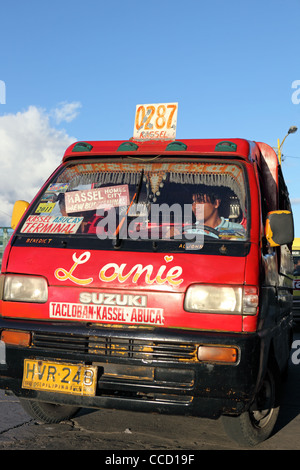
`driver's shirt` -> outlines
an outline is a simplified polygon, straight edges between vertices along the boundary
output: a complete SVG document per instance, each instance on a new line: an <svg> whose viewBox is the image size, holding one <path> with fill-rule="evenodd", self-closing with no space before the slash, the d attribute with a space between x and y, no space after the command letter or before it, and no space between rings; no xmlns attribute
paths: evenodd
<svg viewBox="0 0 300 470"><path fill-rule="evenodd" d="M234 238L244 238L246 232L242 225L237 223L231 222L223 217L221 217L221 222L218 226L214 227L214 230L218 231L220 238L227 238L232 236ZM196 222L193 227L187 228L185 229L185 233L194 234L192 233L199 234L204 232L206 236L207 235L215 238L219 238L217 234L208 231L206 232L203 227L203 224L199 222Z"/></svg>

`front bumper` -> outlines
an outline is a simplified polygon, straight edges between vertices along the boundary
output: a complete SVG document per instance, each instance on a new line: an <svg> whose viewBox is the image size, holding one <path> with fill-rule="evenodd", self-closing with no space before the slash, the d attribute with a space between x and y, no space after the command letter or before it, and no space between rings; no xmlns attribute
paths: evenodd
<svg viewBox="0 0 300 470"><path fill-rule="evenodd" d="M109 408L143 411L152 411L170 414L217 418L222 414L240 414L248 408L254 397L261 374L259 368L262 346L260 337L256 334L228 334L171 329L92 327L76 323L62 323L34 322L0 319L0 331L4 329L30 331L32 335L32 341L29 347L5 345L5 364L0 364L0 388L13 391L17 396L54 403L74 405L82 407ZM83 363L98 366L98 378L95 397L87 397L44 391L22 389L23 364L25 359L34 359L72 363ZM200 362L197 358L198 345L212 345L235 346L239 353L237 362L232 364L208 362Z"/></svg>

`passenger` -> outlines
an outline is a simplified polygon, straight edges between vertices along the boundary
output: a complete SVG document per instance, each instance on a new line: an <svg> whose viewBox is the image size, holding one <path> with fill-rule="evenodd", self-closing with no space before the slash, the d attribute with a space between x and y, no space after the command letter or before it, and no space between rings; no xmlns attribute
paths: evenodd
<svg viewBox="0 0 300 470"><path fill-rule="evenodd" d="M245 236L245 229L241 224L230 221L219 214L219 210L222 202L221 196L216 192L214 188L207 188L200 192L194 193L192 196L192 212L194 215L196 220L194 224L186 225L183 229L183 234L196 234L203 233L217 239L222 232L222 238L228 238L235 237L240 238ZM178 238L180 235L180 229L177 227L172 227L165 233L165 238ZM202 204L202 208L198 206Z"/></svg>
<svg viewBox="0 0 300 470"><path fill-rule="evenodd" d="M207 190L204 192L192 194L192 209L194 216L195 214L196 221L193 227L188 227L185 229L185 233L197 233L198 227L203 230L203 226L215 229L212 232L208 231L211 236L219 236L213 232L216 231L235 231L241 235L245 235L245 229L241 224L229 221L230 220L219 215L219 210L222 200L218 193L213 190ZM204 206L201 210L197 209L200 204Z"/></svg>

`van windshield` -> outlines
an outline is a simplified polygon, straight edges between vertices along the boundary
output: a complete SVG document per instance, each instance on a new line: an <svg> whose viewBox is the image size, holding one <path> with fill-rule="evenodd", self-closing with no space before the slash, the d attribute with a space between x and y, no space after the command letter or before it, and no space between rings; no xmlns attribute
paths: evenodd
<svg viewBox="0 0 300 470"><path fill-rule="evenodd" d="M98 161L71 164L63 169L49 184L28 215L20 230L21 234L51 234L51 237L89 238L118 245L125 239L135 244L142 241L184 241L186 249L199 249L206 242L232 241L239 242L247 239L247 194L242 166L236 163L204 162L167 162L152 163L148 161L129 163L117 160L112 162Z"/></svg>

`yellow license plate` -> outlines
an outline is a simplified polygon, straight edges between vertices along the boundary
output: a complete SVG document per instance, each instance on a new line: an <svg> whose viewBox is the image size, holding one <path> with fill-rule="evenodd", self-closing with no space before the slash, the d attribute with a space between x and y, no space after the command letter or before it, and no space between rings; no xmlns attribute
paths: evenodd
<svg viewBox="0 0 300 470"><path fill-rule="evenodd" d="M36 360L32 360L24 359L24 365L22 387L28 389L47 391L76 395L89 396L94 396L95 394L97 377L97 367L78 364L78 365Z"/></svg>

